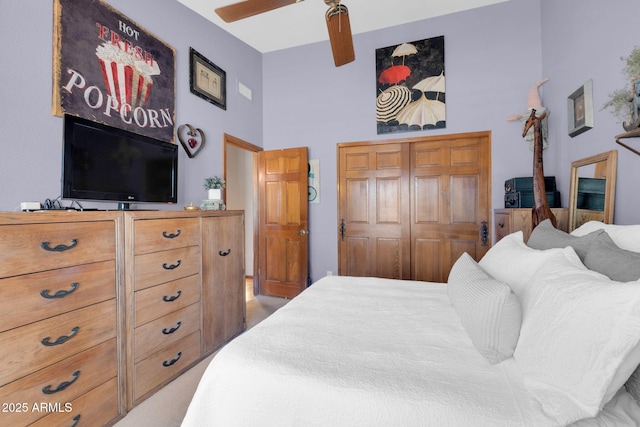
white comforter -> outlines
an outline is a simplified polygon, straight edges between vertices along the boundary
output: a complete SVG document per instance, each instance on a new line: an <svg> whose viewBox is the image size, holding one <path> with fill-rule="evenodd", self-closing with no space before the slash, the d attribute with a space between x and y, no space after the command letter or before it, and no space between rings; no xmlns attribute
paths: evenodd
<svg viewBox="0 0 640 427"><path fill-rule="evenodd" d="M473 347L448 299L445 284L331 276L320 280L270 317L223 348L207 368L183 422L183 426L302 426L368 426L545 426L554 424L543 413L538 403L524 388L514 359L491 366Z"/></svg>

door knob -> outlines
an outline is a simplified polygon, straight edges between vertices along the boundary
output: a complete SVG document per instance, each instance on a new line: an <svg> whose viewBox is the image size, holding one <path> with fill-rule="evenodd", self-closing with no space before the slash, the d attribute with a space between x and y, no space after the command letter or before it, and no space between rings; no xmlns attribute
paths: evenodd
<svg viewBox="0 0 640 427"><path fill-rule="evenodd" d="M297 233L300 235L306 235L308 232L305 230L301 230Z"/></svg>

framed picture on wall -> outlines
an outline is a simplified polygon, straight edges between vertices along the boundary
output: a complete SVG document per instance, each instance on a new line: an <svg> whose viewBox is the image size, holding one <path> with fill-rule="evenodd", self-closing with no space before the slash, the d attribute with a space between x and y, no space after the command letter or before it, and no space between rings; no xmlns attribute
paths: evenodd
<svg viewBox="0 0 640 427"><path fill-rule="evenodd" d="M445 88L444 35L422 40L409 42L376 49L376 111L377 133L381 134L446 128L446 92Z"/></svg>
<svg viewBox="0 0 640 427"><path fill-rule="evenodd" d="M226 72L206 58L194 49L190 47L190 91L194 94L219 107L226 111Z"/></svg>
<svg viewBox="0 0 640 427"><path fill-rule="evenodd" d="M589 81L572 93L568 98L567 104L568 118L568 133L570 137L574 137L592 128L593 128L593 94L592 80Z"/></svg>

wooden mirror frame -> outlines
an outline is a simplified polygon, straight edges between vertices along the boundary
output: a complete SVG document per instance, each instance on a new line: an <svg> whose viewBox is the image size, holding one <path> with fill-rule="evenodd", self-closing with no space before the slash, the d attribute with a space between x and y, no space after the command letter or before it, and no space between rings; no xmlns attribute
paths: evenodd
<svg viewBox="0 0 640 427"><path fill-rule="evenodd" d="M606 152L575 161L571 163L570 187L569 202L569 232L574 230L584 223L590 220L598 220L608 224L613 224L615 194L617 167L617 149ZM602 176L606 179L604 205L604 209L602 213L599 211L587 211L579 216L577 210L578 194L578 168L589 165L596 165L596 175ZM598 215L591 215L590 212L598 212Z"/></svg>

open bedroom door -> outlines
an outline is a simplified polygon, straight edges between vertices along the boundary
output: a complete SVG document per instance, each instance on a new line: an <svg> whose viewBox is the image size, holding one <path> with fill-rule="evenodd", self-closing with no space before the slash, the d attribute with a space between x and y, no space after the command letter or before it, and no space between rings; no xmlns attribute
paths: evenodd
<svg viewBox="0 0 640 427"><path fill-rule="evenodd" d="M293 298L307 287L308 271L308 164L307 147L267 151L258 152L258 191L259 195L258 248L258 263L259 293L265 295Z"/></svg>

